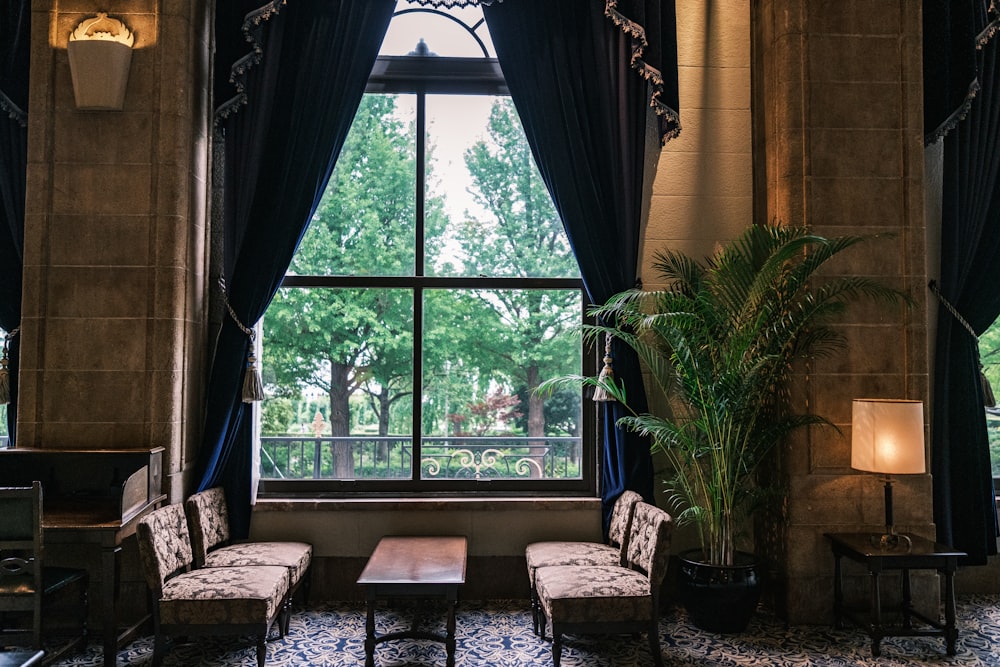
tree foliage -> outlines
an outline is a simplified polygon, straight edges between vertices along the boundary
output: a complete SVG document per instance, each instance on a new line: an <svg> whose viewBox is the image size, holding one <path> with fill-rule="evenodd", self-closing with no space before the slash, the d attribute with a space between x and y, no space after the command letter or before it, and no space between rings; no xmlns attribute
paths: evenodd
<svg viewBox="0 0 1000 667"><path fill-rule="evenodd" d="M542 289L427 289L423 293L423 434L445 435L449 425L463 423L462 433L484 433L521 424L534 436L546 432L542 402L530 392L543 378L579 368L578 344L568 337L579 326L579 291ZM333 436L348 436L358 415L377 414L380 435L408 432L413 384L413 292L405 288L281 288L265 315L264 373L270 392L292 397L304 386L316 387L329 397L328 425ZM434 193L433 147L428 147L428 190L425 195L423 263L430 275L443 270L456 275L519 277L577 277L578 270L558 216L533 161L513 106L502 99L494 105L483 138L466 151L465 161L473 182L470 194L488 213L448 219L442 197ZM413 126L401 120L393 96L365 95L327 189L290 266L289 274L315 276L415 276L421 256L416 250L414 185L417 173ZM277 428L288 418L287 411L275 409L265 425ZM565 433L569 418L560 412L558 428ZM519 407L517 395L529 398Z"/></svg>

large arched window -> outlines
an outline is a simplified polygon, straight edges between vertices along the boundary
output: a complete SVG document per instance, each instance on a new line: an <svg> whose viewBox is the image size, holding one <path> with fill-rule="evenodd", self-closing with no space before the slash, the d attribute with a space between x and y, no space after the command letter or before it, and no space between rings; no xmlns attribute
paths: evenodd
<svg viewBox="0 0 1000 667"><path fill-rule="evenodd" d="M577 327L583 319L584 288L562 224L538 172L512 103L479 7L437 10L399 3L342 154L281 287L263 319L263 375L269 395L262 412L261 475L263 493L343 491L395 492L437 490L484 492L595 491L593 403L585 409L579 392L563 392L544 399L532 390L550 376L587 372Z"/></svg>

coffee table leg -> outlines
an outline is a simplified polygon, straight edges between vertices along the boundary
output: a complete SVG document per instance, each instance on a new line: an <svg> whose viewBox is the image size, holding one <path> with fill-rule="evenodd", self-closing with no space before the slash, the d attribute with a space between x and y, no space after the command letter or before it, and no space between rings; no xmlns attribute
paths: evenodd
<svg viewBox="0 0 1000 667"><path fill-rule="evenodd" d="M448 602L448 606L447 631L445 643L447 656L446 663L447 667L454 667L455 663L456 640L455 636L456 626L456 617L457 597L452 597Z"/></svg>
<svg viewBox="0 0 1000 667"><path fill-rule="evenodd" d="M366 634L365 647L365 667L374 667L375 631L375 601L372 595L369 594L367 601Z"/></svg>

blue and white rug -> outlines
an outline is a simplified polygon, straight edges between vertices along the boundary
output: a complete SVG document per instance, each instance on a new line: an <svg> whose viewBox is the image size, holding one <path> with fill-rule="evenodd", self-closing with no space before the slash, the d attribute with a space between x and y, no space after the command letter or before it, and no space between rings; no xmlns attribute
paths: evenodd
<svg viewBox="0 0 1000 667"><path fill-rule="evenodd" d="M766 609L758 612L748 631L738 635L716 635L693 628L680 610L669 609L660 622L663 660L666 667L739 666L819 667L952 665L993 667L1000 665L1000 596L972 596L959 599L957 656L946 656L942 638L888 638L883 640L881 658L871 658L869 638L856 629L836 630L827 626L800 626L787 628ZM551 665L551 645L532 634L531 617L524 600L459 603L456 663L458 667L530 667ZM365 611L362 603L331 603L294 612L287 637L267 642L267 667L351 667L364 664ZM567 639L562 658L564 667L645 667L653 664L645 638L622 637ZM191 643L171 643L163 666L255 666L255 650L249 638L200 639ZM443 644L428 641L396 640L376 646L376 664L380 667L428 667L446 664ZM138 638L118 654L118 666L151 665L152 637ZM382 610L376 615L379 634L409 628L410 610ZM102 665L100 646L94 643L82 654L58 663L58 667L97 667ZM443 613L427 615L441 625L430 630L443 632Z"/></svg>

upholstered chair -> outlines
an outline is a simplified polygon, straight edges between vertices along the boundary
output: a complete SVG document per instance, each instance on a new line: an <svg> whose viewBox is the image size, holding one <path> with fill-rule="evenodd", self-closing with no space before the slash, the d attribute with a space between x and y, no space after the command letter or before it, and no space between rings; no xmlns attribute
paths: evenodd
<svg viewBox="0 0 1000 667"><path fill-rule="evenodd" d="M286 633L292 598L301 585L304 602L308 601L309 580L307 575L311 562L312 546L306 542L288 541L253 541L232 543L225 494L223 487L215 487L191 496L185 502L194 555L194 562L197 567L222 567L256 565L274 565L287 568L289 578L288 613L284 616Z"/></svg>
<svg viewBox="0 0 1000 667"><path fill-rule="evenodd" d="M258 667L265 665L267 635L274 623L284 611L288 588L288 576L286 568L279 566L240 566L192 569L193 559L187 522L182 504L175 504L158 509L140 520L137 526L140 559L144 575L153 597L154 640L153 667L161 666L165 649L166 635L209 635L226 634L255 636Z"/></svg>
<svg viewBox="0 0 1000 667"><path fill-rule="evenodd" d="M547 620L551 626L553 664L559 666L564 635L599 634L634 634L646 632L655 665L663 667L658 634L659 592L668 564L673 522L669 514L654 506L641 502L636 504L628 543L626 565L581 566L573 565L540 567L535 574L541 616L541 634L544 640Z"/></svg>
<svg viewBox="0 0 1000 667"><path fill-rule="evenodd" d="M558 565L624 565L634 506L642 500L641 495L626 489L613 504L607 543L580 541L546 541L530 543L525 551L530 590L530 601L534 633L538 634L539 617L538 612L538 599L535 584L536 570L540 567Z"/></svg>

